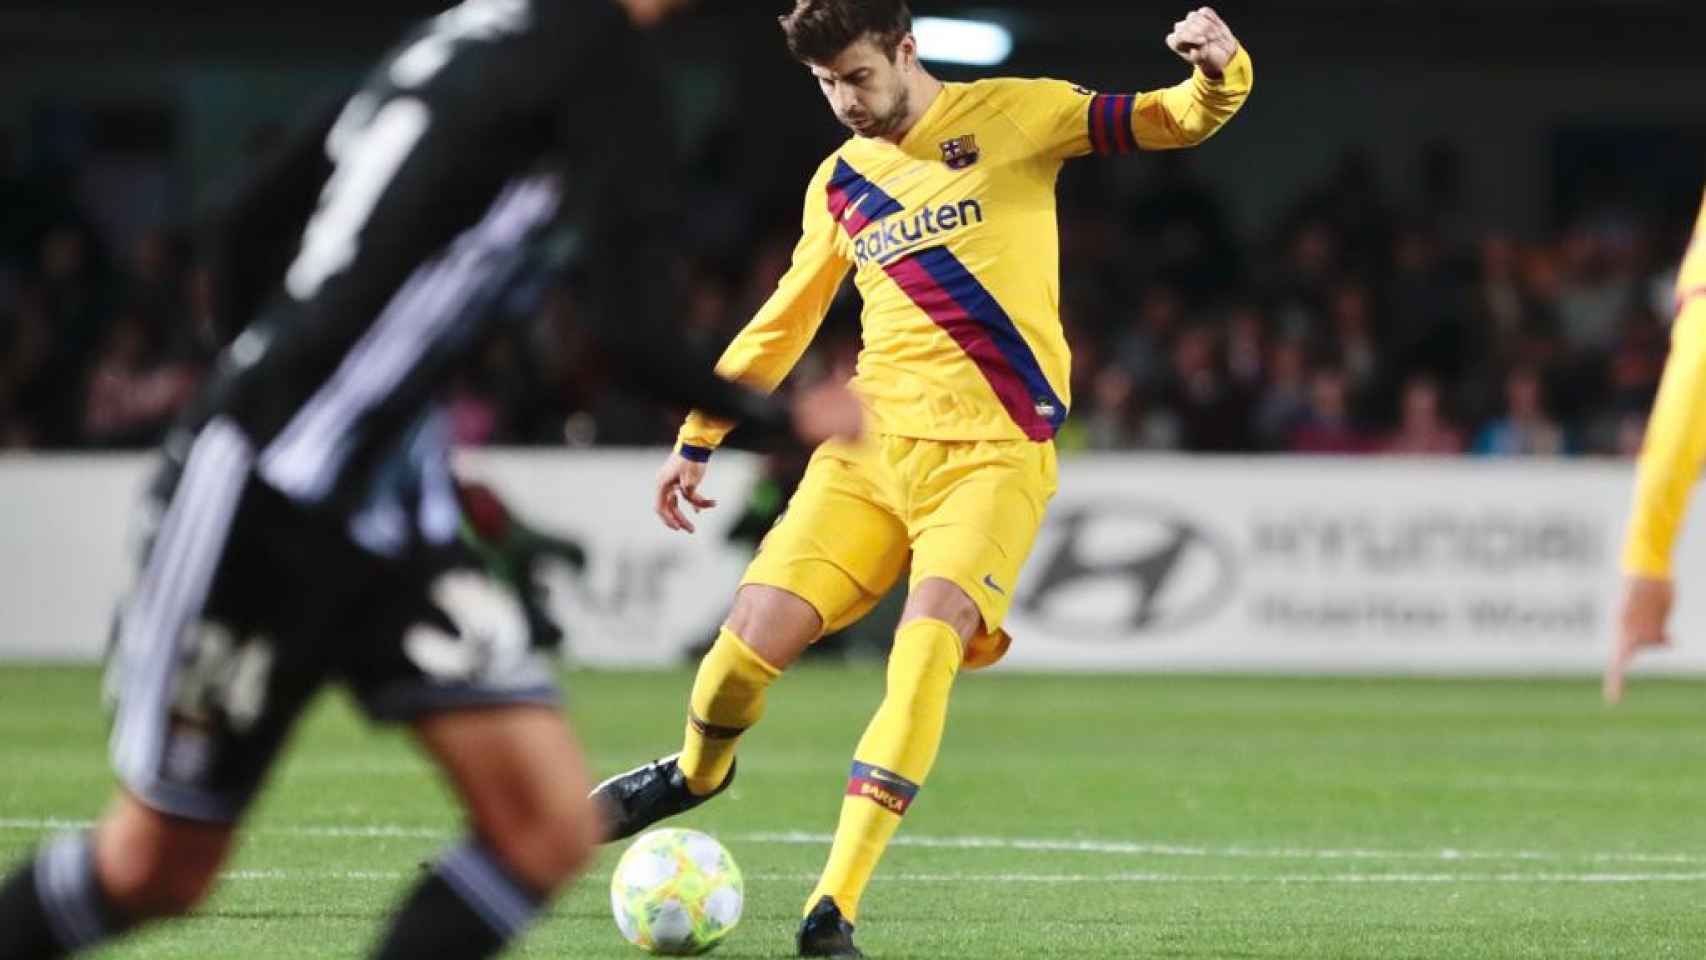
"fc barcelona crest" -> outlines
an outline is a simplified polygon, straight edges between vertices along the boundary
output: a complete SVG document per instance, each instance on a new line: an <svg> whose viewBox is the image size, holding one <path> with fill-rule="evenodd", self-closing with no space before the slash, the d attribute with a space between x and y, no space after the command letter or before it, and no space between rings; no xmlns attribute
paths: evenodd
<svg viewBox="0 0 1706 960"><path fill-rule="evenodd" d="M950 169L959 170L966 168L976 163L980 156L975 136L968 134L940 143L944 161Z"/></svg>

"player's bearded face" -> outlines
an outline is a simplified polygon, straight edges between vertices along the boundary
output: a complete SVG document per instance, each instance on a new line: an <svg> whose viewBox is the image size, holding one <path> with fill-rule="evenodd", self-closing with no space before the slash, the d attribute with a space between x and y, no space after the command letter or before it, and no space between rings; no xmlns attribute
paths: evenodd
<svg viewBox="0 0 1706 960"><path fill-rule="evenodd" d="M856 134L866 137L885 137L904 126L910 115L911 107L905 71L910 62L909 44L903 44L892 57L886 54L871 40L865 39L850 46L832 61L825 63L814 63L810 67L838 120Z"/></svg>

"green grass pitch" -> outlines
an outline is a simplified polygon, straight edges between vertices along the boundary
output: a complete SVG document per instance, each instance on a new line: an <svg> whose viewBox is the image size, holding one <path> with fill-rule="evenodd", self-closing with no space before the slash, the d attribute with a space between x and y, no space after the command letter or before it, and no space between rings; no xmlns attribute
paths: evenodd
<svg viewBox="0 0 1706 960"><path fill-rule="evenodd" d="M1706 684L1681 681L1638 681L1624 708L1602 709L1591 682L978 675L961 678L941 759L864 902L859 941L874 958L1090 958L1695 958L1706 956ZM100 954L111 958L357 957L422 862L458 833L457 814L434 775L399 733L370 731L335 694L312 715L251 822L252 831L219 892L201 914ZM728 795L681 821L723 839L749 878L746 917L719 957L787 957L802 901L827 849L851 748L882 689L879 669L802 668L773 690L768 717L743 748L740 779ZM11 861L58 823L93 818L110 792L95 672L86 668L0 668L0 853ZM600 775L676 748L689 675L579 672L567 676L576 721ZM617 935L606 905L610 851L513 956L639 958Z"/></svg>

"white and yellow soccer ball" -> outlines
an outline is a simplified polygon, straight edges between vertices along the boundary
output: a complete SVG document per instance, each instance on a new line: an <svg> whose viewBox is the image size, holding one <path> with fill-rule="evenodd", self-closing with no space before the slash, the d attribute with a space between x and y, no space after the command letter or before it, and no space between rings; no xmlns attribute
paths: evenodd
<svg viewBox="0 0 1706 960"><path fill-rule="evenodd" d="M686 956L704 953L719 944L738 924L745 899L742 875L728 850L708 835L688 829L662 829L643 834L623 854L611 879L611 903L616 923L626 940L653 954Z"/></svg>

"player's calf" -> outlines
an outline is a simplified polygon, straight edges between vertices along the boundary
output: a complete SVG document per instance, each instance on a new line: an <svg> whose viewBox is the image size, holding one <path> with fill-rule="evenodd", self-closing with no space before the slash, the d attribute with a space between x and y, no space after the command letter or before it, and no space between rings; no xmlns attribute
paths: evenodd
<svg viewBox="0 0 1706 960"><path fill-rule="evenodd" d="M494 956L527 929L552 895L582 868L594 849L598 821L586 799L587 782L582 754L562 718L553 710L532 705L441 713L416 722L416 734L450 776L474 825L476 835L448 850L403 904L373 956L382 960L401 960L426 956L456 960Z"/></svg>
<svg viewBox="0 0 1706 960"><path fill-rule="evenodd" d="M146 808L129 796L122 796L95 831L62 835L44 844L30 861L20 865L0 888L0 960L41 960L68 956L106 941L147 920L187 913L205 898L229 849L232 828L175 819Z"/></svg>
<svg viewBox="0 0 1706 960"><path fill-rule="evenodd" d="M92 851L102 890L117 911L132 922L183 915L198 906L211 891L232 844L235 828L228 824L193 821L161 814L123 793L93 833Z"/></svg>

